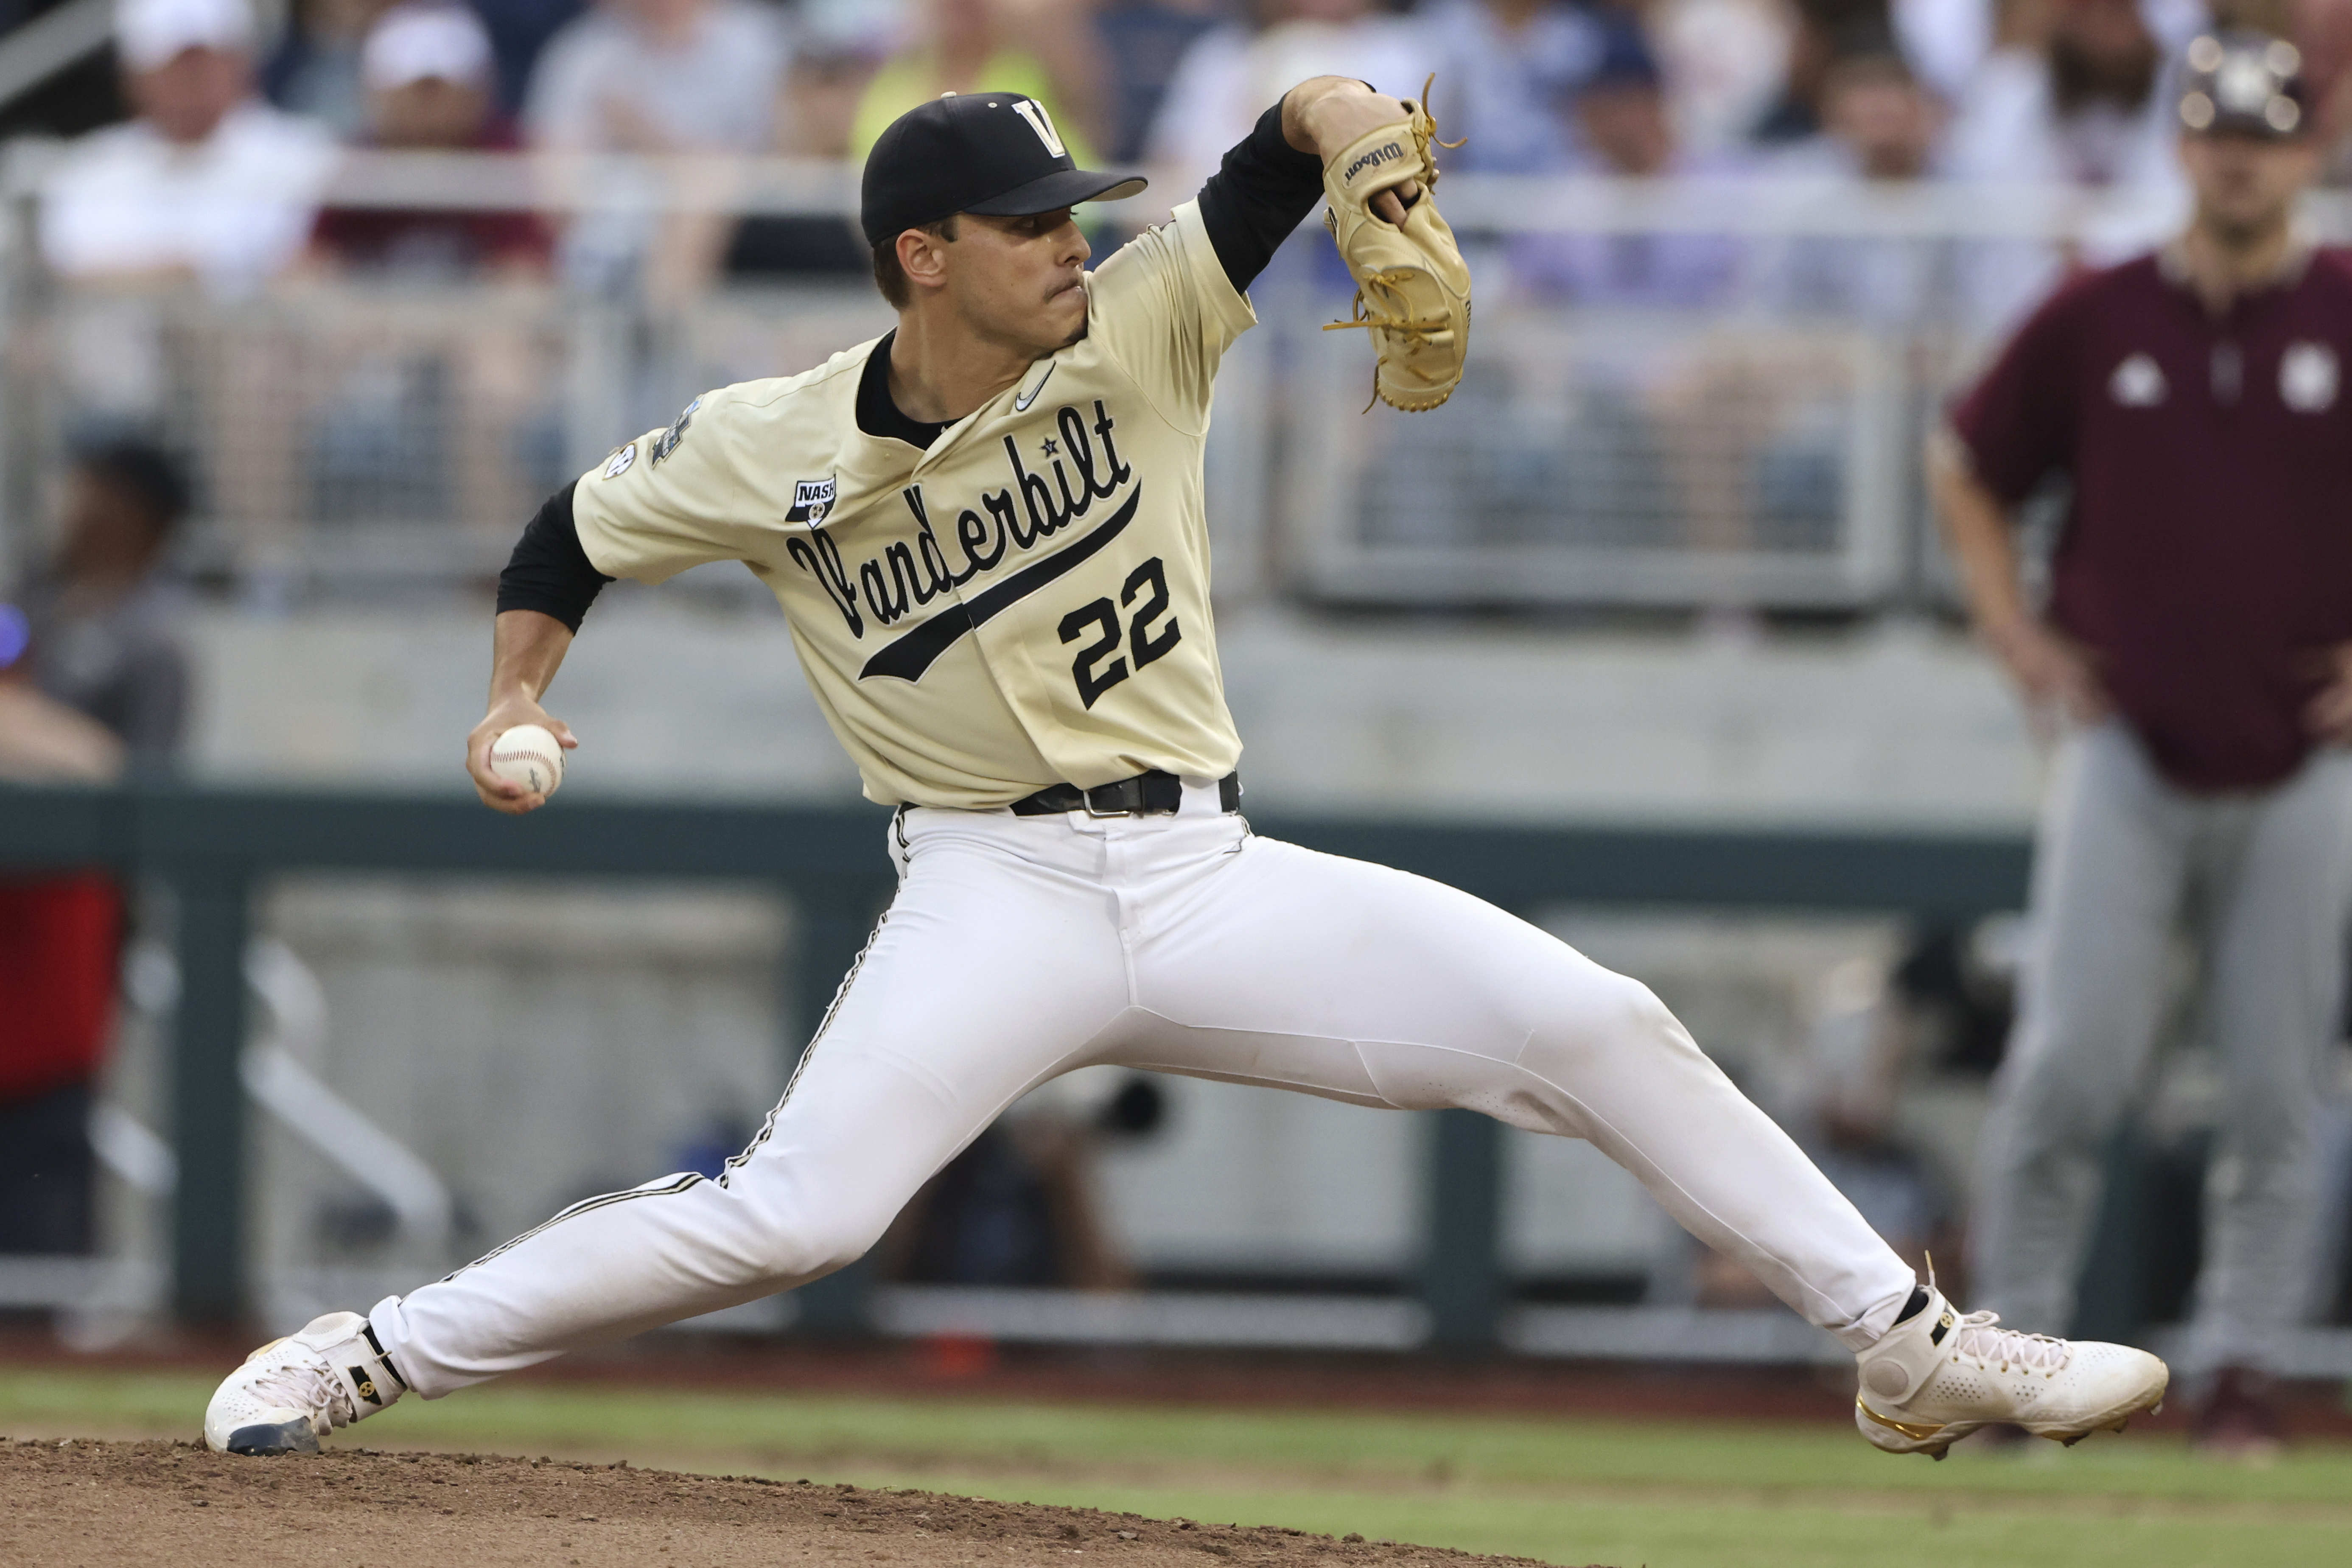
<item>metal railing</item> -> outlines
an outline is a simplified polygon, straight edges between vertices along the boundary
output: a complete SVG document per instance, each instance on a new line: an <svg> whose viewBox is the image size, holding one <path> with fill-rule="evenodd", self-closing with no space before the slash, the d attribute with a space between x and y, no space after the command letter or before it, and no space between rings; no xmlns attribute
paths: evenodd
<svg viewBox="0 0 2352 1568"><path fill-rule="evenodd" d="M1482 314L1471 369L1440 418L1393 423L1359 418L1361 368L1323 353L1300 365L1288 427L1293 456L1280 484L1298 584L1320 598L1408 604L1576 604L1860 606L1886 602L1904 588L1906 444L1917 433L1896 346L1858 328L1758 325L1650 313L1519 308Z"/></svg>
<svg viewBox="0 0 2352 1568"><path fill-rule="evenodd" d="M2173 222L2162 203L2048 187L1869 185L1768 178L1630 181L1455 176L1445 184L1446 210L1471 252L1482 296L1469 377L1447 407L1411 419L1361 408L1369 364L1360 338L1318 331L1346 303L1337 268L1310 226L1253 290L1266 326L1228 361L1209 462L1224 591L1394 605L1622 605L1867 609L1948 596L1916 473L1920 437L1994 331L2068 254L2106 255ZM44 273L34 239L55 144L16 143L0 165L11 221L1 320L6 552L27 562L63 445L98 425L149 426L196 462L202 509L188 542L192 564L259 599L401 578L465 584L493 572L539 496L713 384L803 369L887 327L890 316L866 279L728 280L673 300L541 285L299 277L243 298L76 285ZM366 208L520 209L641 219L849 216L856 199L851 170L801 162L352 153L320 199ZM1722 279L1685 298L1630 307L1544 247L1621 243L1720 247ZM1150 195L1100 209L1105 238L1163 215L1189 183L1164 177ZM2314 196L2307 221L2321 237L2352 237L2352 196Z"/></svg>

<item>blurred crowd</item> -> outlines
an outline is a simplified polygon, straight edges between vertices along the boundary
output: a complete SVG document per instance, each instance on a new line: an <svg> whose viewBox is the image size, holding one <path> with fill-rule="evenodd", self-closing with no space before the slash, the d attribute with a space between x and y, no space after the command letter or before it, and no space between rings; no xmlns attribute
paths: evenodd
<svg viewBox="0 0 2352 1568"><path fill-rule="evenodd" d="M274 35L260 28L249 0L123 0L115 37L124 119L82 136L47 184L43 240L51 265L74 279L190 273L229 296L284 272L349 269L546 278L597 288L691 289L721 275L856 272L867 260L845 225L828 218L656 224L625 204L559 221L528 212L320 210L337 147L857 157L896 114L940 92L1011 88L1045 103L1081 163L1145 163L1165 172L1178 200L1288 83L1322 71L1354 75L1397 95L1430 94L1454 170L1496 174L1801 177L1828 188L1927 182L2069 184L2146 199L2148 224L2114 239L2118 255L2160 235L2179 217L2170 78L2182 45L2216 17L2299 39L2320 135L2340 145L2352 123L2352 0L1424 0L1389 6L1363 0L297 0ZM1952 292L1928 247L1844 243L1834 261L1799 242L1737 245L1727 237L1632 234L1522 237L1496 280L1553 300L1608 307L1762 307L1906 321ZM1985 313L2002 318L2045 279L2034 272Z"/></svg>

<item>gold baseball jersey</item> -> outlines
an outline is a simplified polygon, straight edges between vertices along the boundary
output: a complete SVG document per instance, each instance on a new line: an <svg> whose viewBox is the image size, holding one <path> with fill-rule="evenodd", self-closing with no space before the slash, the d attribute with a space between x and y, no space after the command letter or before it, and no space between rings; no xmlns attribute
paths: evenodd
<svg viewBox="0 0 2352 1568"><path fill-rule="evenodd" d="M739 384L699 397L675 425L624 446L579 481L572 504L581 543L598 571L652 584L704 562L740 559L777 595L815 696L874 801L967 808L1000 807L1055 782L1090 787L1153 769L1201 779L1232 773L1242 749L1223 697L1211 616L1202 462L1214 374L1223 351L1255 318L1220 265L1193 203L1089 273L1087 337L1035 363L1014 385L941 434L927 451L859 428L856 403L871 342L801 375Z"/></svg>

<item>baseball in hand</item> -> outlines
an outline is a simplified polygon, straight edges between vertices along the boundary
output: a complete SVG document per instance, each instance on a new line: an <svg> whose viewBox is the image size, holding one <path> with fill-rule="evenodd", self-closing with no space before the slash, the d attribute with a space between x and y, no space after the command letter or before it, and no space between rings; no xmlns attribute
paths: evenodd
<svg viewBox="0 0 2352 1568"><path fill-rule="evenodd" d="M545 727L529 723L505 730L492 744L488 763L492 773L546 796L554 795L563 777L564 762L562 745Z"/></svg>

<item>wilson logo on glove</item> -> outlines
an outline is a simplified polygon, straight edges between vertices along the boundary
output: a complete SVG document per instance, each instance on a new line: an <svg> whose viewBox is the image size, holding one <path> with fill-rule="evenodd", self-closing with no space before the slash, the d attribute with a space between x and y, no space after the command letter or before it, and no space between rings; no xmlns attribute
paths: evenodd
<svg viewBox="0 0 2352 1568"><path fill-rule="evenodd" d="M1341 176L1343 181L1351 180L1367 167L1374 167L1391 160L1402 160L1405 155L1402 145L1393 141L1382 146L1363 154L1351 163Z"/></svg>

